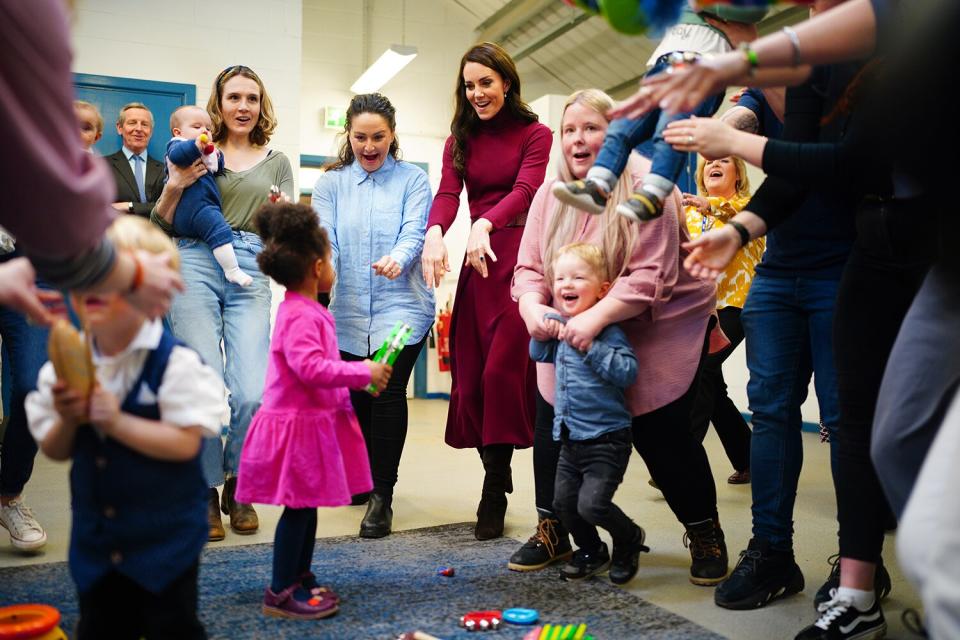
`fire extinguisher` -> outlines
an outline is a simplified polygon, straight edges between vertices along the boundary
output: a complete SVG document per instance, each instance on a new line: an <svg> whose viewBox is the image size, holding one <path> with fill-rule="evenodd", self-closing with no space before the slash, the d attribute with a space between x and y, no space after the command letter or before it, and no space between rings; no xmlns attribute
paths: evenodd
<svg viewBox="0 0 960 640"><path fill-rule="evenodd" d="M450 330L452 311L452 300L448 299L446 306L439 311L436 324L437 336L438 368L442 372L450 371Z"/></svg>

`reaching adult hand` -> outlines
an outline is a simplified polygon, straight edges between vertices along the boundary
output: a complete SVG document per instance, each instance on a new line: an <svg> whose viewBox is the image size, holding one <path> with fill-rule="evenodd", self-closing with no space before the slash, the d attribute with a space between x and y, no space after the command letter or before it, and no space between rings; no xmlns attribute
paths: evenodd
<svg viewBox="0 0 960 640"><path fill-rule="evenodd" d="M442 231L440 225L434 225L427 230L421 257L423 276L428 287L438 287L446 273L450 271L447 249L443 240Z"/></svg>
<svg viewBox="0 0 960 640"><path fill-rule="evenodd" d="M604 326L600 317L594 311L595 307L570 318L562 327L557 337L567 342L572 346L580 351L585 352L589 350L593 340L600 332Z"/></svg>
<svg viewBox="0 0 960 640"><path fill-rule="evenodd" d="M720 120L712 118L699 118L692 116L687 119L679 120L669 123L663 134L664 140L678 151L700 153L708 161L728 156L734 154L732 149L737 131L731 126Z"/></svg>
<svg viewBox="0 0 960 640"><path fill-rule="evenodd" d="M710 230L696 239L681 245L691 252L684 262L684 266L692 276L704 279L716 279L727 267L740 248L740 236L734 227L728 225L717 229Z"/></svg>
<svg viewBox="0 0 960 640"><path fill-rule="evenodd" d="M653 90L649 87L641 85L636 93L619 103L607 111L606 116L609 119L621 118L638 119L658 106L653 96Z"/></svg>
<svg viewBox="0 0 960 640"><path fill-rule="evenodd" d="M650 90L647 99L670 114L694 110L704 99L721 91L741 77L747 74L749 66L742 53L735 51L708 58L702 58L697 63L658 74L644 79L641 93L645 88ZM626 114L612 113L612 117L632 117Z"/></svg>
<svg viewBox="0 0 960 640"><path fill-rule="evenodd" d="M557 337L558 333L553 331L548 325L544 318L545 314L555 312L553 308L544 304L539 301L540 296L528 293L521 296L518 302L519 313L524 321L528 332L531 337L537 340L545 341Z"/></svg>
<svg viewBox="0 0 960 640"><path fill-rule="evenodd" d="M19 257L0 265L0 304L17 310L27 315L30 320L40 325L50 326L55 318L48 306L62 306L63 296L58 292L38 289L35 284L36 274L32 265L26 257Z"/></svg>
<svg viewBox="0 0 960 640"><path fill-rule="evenodd" d="M497 258L490 246L490 232L493 224L486 219L480 217L472 226L467 242L465 263L477 270L483 278L489 277L486 258L488 255L492 261L496 262Z"/></svg>
<svg viewBox="0 0 960 640"><path fill-rule="evenodd" d="M396 279L402 272L401 266L389 255L385 255L376 262L372 264L373 271L378 275L383 276L391 280Z"/></svg>
<svg viewBox="0 0 960 640"><path fill-rule="evenodd" d="M140 251L136 251L136 259L140 261L143 275L142 282L136 290L126 296L129 302L150 318L160 317L168 311L175 292L182 292L185 287L182 279L179 273L170 266L170 255Z"/></svg>
<svg viewBox="0 0 960 640"><path fill-rule="evenodd" d="M707 198L695 194L683 193L681 201L682 206L687 207L695 207L700 215L705 216L709 216L713 213L712 208Z"/></svg>

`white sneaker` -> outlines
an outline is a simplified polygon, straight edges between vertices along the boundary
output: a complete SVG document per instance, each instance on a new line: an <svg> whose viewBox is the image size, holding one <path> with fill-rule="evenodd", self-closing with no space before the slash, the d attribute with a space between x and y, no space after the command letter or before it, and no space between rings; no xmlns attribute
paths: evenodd
<svg viewBox="0 0 960 640"><path fill-rule="evenodd" d="M0 524L9 532L11 543L15 548L24 551L37 551L45 545L47 540L47 534L33 515L32 510L24 505L22 499L18 498L10 501L7 506L0 506Z"/></svg>

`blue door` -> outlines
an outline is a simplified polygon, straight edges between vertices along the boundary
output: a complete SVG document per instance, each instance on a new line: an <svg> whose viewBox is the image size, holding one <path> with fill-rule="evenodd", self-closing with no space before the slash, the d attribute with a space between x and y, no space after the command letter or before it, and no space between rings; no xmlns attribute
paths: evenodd
<svg viewBox="0 0 960 640"><path fill-rule="evenodd" d="M148 106L154 117L154 131L148 147L148 156L163 161L166 144L171 136L169 129L169 119L173 111L180 106L196 103L196 86L192 85L137 79L85 74L73 74L76 97L96 105L102 114L104 121L103 137L95 146L97 153L106 157L122 147L122 139L116 132L116 120L121 107L131 102L141 102Z"/></svg>

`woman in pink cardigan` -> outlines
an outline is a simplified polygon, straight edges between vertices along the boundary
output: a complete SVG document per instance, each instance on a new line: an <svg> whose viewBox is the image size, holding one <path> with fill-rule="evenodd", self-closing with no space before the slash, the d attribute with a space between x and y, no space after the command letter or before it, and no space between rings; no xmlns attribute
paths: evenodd
<svg viewBox="0 0 960 640"><path fill-rule="evenodd" d="M567 342L580 349L610 323L619 323L634 347L639 363L638 381L627 390L627 405L631 413L634 445L679 521L684 525L692 558L690 579L694 584L713 585L725 578L728 564L724 537L718 521L715 486L703 446L691 435L690 416L701 360L706 353L715 299L715 284L691 277L681 266L686 254L679 244L688 239L677 189L666 201L663 216L638 226L615 213L615 206L639 186L651 163L634 153L603 214L597 217L560 204L550 193L553 181L583 178L594 161L608 125L603 113L614 103L599 89L575 92L566 102L561 129L563 159L558 178L548 179L534 196L521 243L511 291L532 338L545 339L544 314L554 312L549 274L546 269L559 247L572 242L588 242L600 246L608 262L608 280L615 282L608 294L593 307L566 323ZM537 377L539 393L534 443L535 486L539 523L537 533L512 556L509 566L515 570L535 570L571 556L570 540L553 513L554 481L560 443L552 441L554 366L537 363Z"/></svg>

